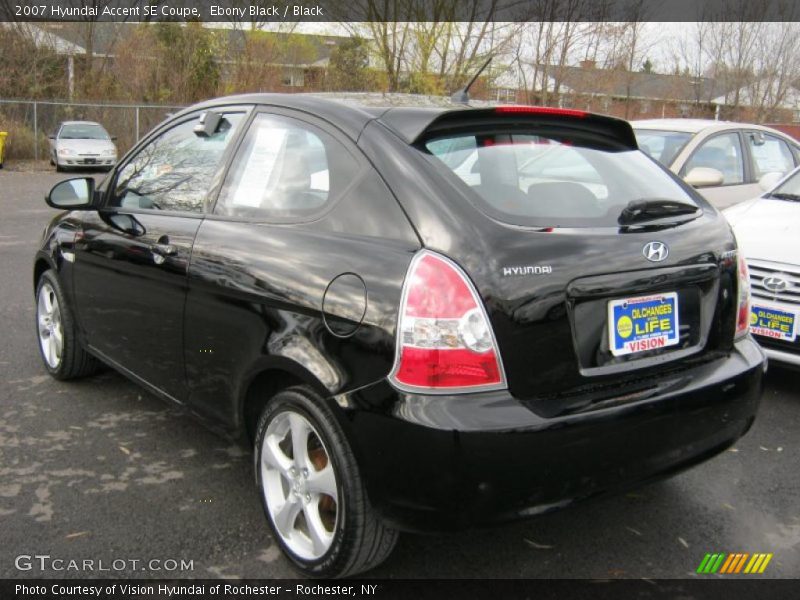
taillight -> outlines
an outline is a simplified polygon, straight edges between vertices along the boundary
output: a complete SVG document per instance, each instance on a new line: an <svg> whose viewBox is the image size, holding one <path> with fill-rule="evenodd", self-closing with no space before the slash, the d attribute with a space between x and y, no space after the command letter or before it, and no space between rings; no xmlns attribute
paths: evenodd
<svg viewBox="0 0 800 600"><path fill-rule="evenodd" d="M483 305L475 289L463 271L455 263L440 255L426 250L417 254L411 262L404 286L399 316L396 360L389 380L399 389L432 393L446 393L498 389L505 388L505 378L496 342Z"/></svg>
<svg viewBox="0 0 800 600"><path fill-rule="evenodd" d="M748 333L750 321L750 285L748 268L744 257L740 253L738 257L737 280L738 296L735 337L736 338L742 337Z"/></svg>
<svg viewBox="0 0 800 600"><path fill-rule="evenodd" d="M586 112L581 110L562 108L537 106L515 105L508 105L506 106L498 106L494 108L495 113L503 114L504 113L520 113L536 115L569 116L569 117L584 118L588 116Z"/></svg>

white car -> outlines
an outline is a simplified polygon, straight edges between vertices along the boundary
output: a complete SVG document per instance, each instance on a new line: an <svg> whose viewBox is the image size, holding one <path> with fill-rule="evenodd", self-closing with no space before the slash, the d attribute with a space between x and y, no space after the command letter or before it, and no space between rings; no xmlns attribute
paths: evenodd
<svg viewBox="0 0 800 600"><path fill-rule="evenodd" d="M739 204L724 211L735 232L740 249L746 257L751 279L751 331L763 347L771 360L782 364L800 367L800 325L800 236L800 167L780 182L770 191L757 198Z"/></svg>
<svg viewBox="0 0 800 600"><path fill-rule="evenodd" d="M115 138L109 135L107 131L98 123L89 121L65 121L60 124L56 134L49 136L50 150L50 162L55 166L57 171L63 171L69 168L82 167L100 167L109 171L117 161L117 149L114 143Z"/></svg>
<svg viewBox="0 0 800 600"><path fill-rule="evenodd" d="M784 176L800 164L800 143L788 136L771 128L750 124L698 119L652 119L632 122L639 148L684 179L719 209L747 200L771 188Z"/></svg>

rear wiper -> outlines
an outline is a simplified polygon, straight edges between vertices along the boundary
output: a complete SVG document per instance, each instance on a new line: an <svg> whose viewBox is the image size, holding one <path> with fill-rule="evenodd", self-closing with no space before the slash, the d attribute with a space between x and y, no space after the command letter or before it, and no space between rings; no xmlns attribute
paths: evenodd
<svg viewBox="0 0 800 600"><path fill-rule="evenodd" d="M690 215L695 213L701 209L698 206L673 200L665 199L643 199L629 202L627 206L623 209L618 218L618 223L622 225L626 225L658 219L667 218L680 215Z"/></svg>
<svg viewBox="0 0 800 600"><path fill-rule="evenodd" d="M767 198L774 198L783 200L796 201L800 201L800 194L796 194L785 192L774 192L767 195Z"/></svg>

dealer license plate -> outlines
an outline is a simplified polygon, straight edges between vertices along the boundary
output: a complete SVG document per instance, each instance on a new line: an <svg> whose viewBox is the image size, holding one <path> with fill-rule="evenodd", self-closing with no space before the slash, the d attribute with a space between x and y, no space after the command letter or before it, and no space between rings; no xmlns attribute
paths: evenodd
<svg viewBox="0 0 800 600"><path fill-rule="evenodd" d="M679 341L678 298L676 292L613 300L608 303L608 330L610 351L615 356L620 356L677 345Z"/></svg>
<svg viewBox="0 0 800 600"><path fill-rule="evenodd" d="M797 312L789 309L760 304L752 304L750 319L750 327L751 331L754 335L787 341L794 341L797 334Z"/></svg>

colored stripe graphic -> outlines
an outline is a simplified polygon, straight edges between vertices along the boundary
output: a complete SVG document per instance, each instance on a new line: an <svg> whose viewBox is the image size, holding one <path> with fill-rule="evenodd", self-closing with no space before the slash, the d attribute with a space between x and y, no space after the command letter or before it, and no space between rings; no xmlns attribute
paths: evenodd
<svg viewBox="0 0 800 600"><path fill-rule="evenodd" d="M707 553L704 557L697 569L697 574L738 574L742 573L747 574L760 574L764 572L768 564L773 557L773 553L757 553L753 554L745 553L734 553L730 554L720 553Z"/></svg>
<svg viewBox="0 0 800 600"><path fill-rule="evenodd" d="M732 568L733 564L735 564L737 559L739 555L737 554L730 554L720 570L720 573L727 573Z"/></svg>
<svg viewBox="0 0 800 600"><path fill-rule="evenodd" d="M737 569L730 571L738 574L742 569L747 559L750 555L748 553L744 553L741 559L736 566L736 568Z"/></svg>
<svg viewBox="0 0 800 600"><path fill-rule="evenodd" d="M711 554L707 553L697 569L696 573L704 573L708 563L710 562Z"/></svg>
<svg viewBox="0 0 800 600"><path fill-rule="evenodd" d="M762 563L758 573L762 573L766 570L767 565L773 557L773 553L768 553L770 554L767 554L763 562Z"/></svg>

